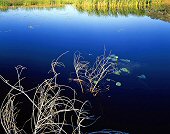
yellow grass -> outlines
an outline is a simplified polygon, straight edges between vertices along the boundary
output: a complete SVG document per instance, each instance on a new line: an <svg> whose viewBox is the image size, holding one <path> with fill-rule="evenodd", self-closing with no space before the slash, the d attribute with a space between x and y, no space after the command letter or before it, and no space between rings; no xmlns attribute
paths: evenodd
<svg viewBox="0 0 170 134"><path fill-rule="evenodd" d="M162 0L166 3L164 4L169 4L170 6L170 0Z"/></svg>

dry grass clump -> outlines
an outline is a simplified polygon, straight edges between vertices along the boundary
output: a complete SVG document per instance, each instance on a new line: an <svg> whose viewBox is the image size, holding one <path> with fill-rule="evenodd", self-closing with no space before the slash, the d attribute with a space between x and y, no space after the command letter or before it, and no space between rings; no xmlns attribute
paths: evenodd
<svg viewBox="0 0 170 134"><path fill-rule="evenodd" d="M5 99L4 99L3 103L1 107L1 123L4 129L7 134L21 134L22 132L16 125L16 119L19 109L18 111L15 105L14 106L15 95L14 95L9 92Z"/></svg>
<svg viewBox="0 0 170 134"><path fill-rule="evenodd" d="M6 96L1 106L0 113L0 118L1 124L6 134L25 134L29 133L23 130L24 126L29 123L30 129L32 134L83 134L82 128L88 127L94 123L98 119L94 119L94 116L91 116L88 109L91 108L89 101L84 102L76 98L76 91L69 86L65 85L61 85L57 83L57 78L59 74L56 67L64 67L64 64L58 60L67 52L61 55L55 60L51 64L51 68L50 72L53 73L53 77L45 80L38 86L29 90L25 90L25 89L22 85L22 80L25 78L21 76L24 69L27 69L20 65L16 67L17 74L18 80L13 86L10 82L0 75L0 79L10 87L11 89ZM110 53L107 57L104 50L104 54L98 57L92 68L88 66L89 62L80 60L82 59L80 53L75 53L74 61L74 65L78 79L83 91L84 91L83 83L85 82L89 89L89 91L95 95L101 90L99 86L100 82L105 78L105 76L113 71L116 71L117 61L113 62L114 57ZM18 127L17 120L17 115L20 114L16 103L18 95L22 95L28 99L28 102L31 102L32 106L32 115L25 123L22 127ZM98 134L96 133L105 134L128 134L123 132L109 130L105 129L105 130L94 132L88 134ZM33 92L34 95L33 98L28 95L28 92Z"/></svg>
<svg viewBox="0 0 170 134"><path fill-rule="evenodd" d="M77 78L82 90L82 92L87 91L91 93L95 96L100 92L102 92L108 90L109 90L110 85L105 85L105 82L103 81L106 81L107 77L108 74L112 74L116 71L118 71L117 64L118 66L118 57L109 53L107 56L106 51L107 50L104 50L104 54L100 56L97 57L96 60L92 66L91 67L90 62L86 61L84 61L82 56L81 56L80 52L76 52L74 55L74 66Z"/></svg>
<svg viewBox="0 0 170 134"><path fill-rule="evenodd" d="M16 97L19 95L24 95L32 104L32 118L26 123L30 122L32 131L33 134L37 134L41 133L44 134L48 133L63 134L82 134L82 128L91 125L91 121L89 122L87 121L93 119L93 116L90 116L89 112L87 109L91 104L87 101L83 102L77 99L76 98L76 94L75 90L70 87L65 85L61 85L57 84L57 76L60 74L56 71L56 67L60 66L64 66L64 64L58 61L62 54L58 59L52 62L51 67L52 67L51 71L54 75L54 77L45 80L37 87L30 90L25 90L22 84L22 80L25 79L21 77L21 73L26 68L22 66L17 66L16 68L18 76L18 81L15 85L11 85L10 82L0 75L0 79L2 79L6 84L10 86L11 89L4 100L1 106L0 117L2 126L7 134L20 134L27 133L22 129L18 129L16 119L18 112L18 110L15 104ZM31 92L35 91L33 99L28 96L27 92ZM69 92L69 98L67 95Z"/></svg>

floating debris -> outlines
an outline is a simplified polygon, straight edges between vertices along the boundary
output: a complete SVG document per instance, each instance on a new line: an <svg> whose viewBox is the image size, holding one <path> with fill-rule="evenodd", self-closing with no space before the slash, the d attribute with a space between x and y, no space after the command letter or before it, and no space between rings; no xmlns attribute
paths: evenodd
<svg viewBox="0 0 170 134"><path fill-rule="evenodd" d="M121 68L120 70L127 73L131 73L130 72L127 68Z"/></svg>
<svg viewBox="0 0 170 134"><path fill-rule="evenodd" d="M119 70L114 72L112 72L116 75L120 75L121 73L121 71Z"/></svg>
<svg viewBox="0 0 170 134"><path fill-rule="evenodd" d="M111 82L109 81L115 82L117 81L110 79L106 79L106 81Z"/></svg>
<svg viewBox="0 0 170 134"><path fill-rule="evenodd" d="M128 63L131 61L128 59L120 59L120 61Z"/></svg>
<svg viewBox="0 0 170 134"><path fill-rule="evenodd" d="M114 81L114 80L109 79L105 79L110 82L110 81L115 82L116 82L116 87L117 86L121 86L121 83L119 82Z"/></svg>
<svg viewBox="0 0 170 134"><path fill-rule="evenodd" d="M116 86L121 86L121 83L120 82L116 82Z"/></svg>
<svg viewBox="0 0 170 134"><path fill-rule="evenodd" d="M97 84L98 81L94 80L96 81L93 81L94 84Z"/></svg>
<svg viewBox="0 0 170 134"><path fill-rule="evenodd" d="M106 79L106 81L111 81L111 79Z"/></svg>
<svg viewBox="0 0 170 134"><path fill-rule="evenodd" d="M141 79L146 79L146 77L143 73L142 75L136 76Z"/></svg>

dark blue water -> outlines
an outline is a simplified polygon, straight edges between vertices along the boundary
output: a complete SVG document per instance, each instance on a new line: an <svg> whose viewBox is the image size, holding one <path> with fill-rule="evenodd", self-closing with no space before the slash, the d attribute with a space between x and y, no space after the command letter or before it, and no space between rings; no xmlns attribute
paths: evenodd
<svg viewBox="0 0 170 134"><path fill-rule="evenodd" d="M81 13L71 6L66 6L65 8L57 9L23 9L9 10L5 12L0 12L0 74L14 82L16 77L14 66L22 65L28 68L24 74L27 78L26 82L28 87L33 87L48 77L48 73L51 61L56 58L65 51L70 51L61 60L65 63L66 67L61 76L61 83L69 77L68 73L74 71L73 66L73 55L76 50L80 51L87 60L93 61L95 57L102 54L104 46L109 52L110 50L121 58L129 59L132 61L128 66L131 72L129 76L116 77L116 79L122 82L122 87L117 87L113 86L109 92L100 95L96 97L86 96L82 96L84 100L86 97L92 101L94 107L99 108L93 112L98 116L101 115L101 117L95 125L89 129L94 130L100 130L104 128L123 131L136 134L145 134L170 133L170 23L159 20L152 19L147 16L141 16L141 17L132 15L115 17L113 16L102 16L88 15L88 13ZM1 101L6 93L5 85L1 82ZM146 75L146 79L140 79L136 77L142 74Z"/></svg>

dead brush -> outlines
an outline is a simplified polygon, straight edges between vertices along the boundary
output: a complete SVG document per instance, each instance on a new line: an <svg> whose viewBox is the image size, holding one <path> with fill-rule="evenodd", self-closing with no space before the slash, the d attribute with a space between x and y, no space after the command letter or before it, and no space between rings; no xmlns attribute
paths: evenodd
<svg viewBox="0 0 170 134"><path fill-rule="evenodd" d="M87 91L91 93L95 96L100 92L104 91L109 90L110 85L105 85L104 88L100 85L103 85L103 80L107 79L107 75L114 73L116 71L118 71L117 64L118 66L118 58L114 58L114 62L111 54L110 52L107 56L106 51L104 48L104 52L103 55L97 57L96 60L92 65L91 67L90 62L83 60L85 59L81 56L80 52L76 52L74 55L74 66L76 74L76 76L78 80L82 90L82 92Z"/></svg>
<svg viewBox="0 0 170 134"><path fill-rule="evenodd" d="M20 65L16 67L18 78L18 82L14 85L10 84L10 82L0 75L0 79L4 81L11 89L4 100L1 106L0 116L1 124L5 130L6 134L20 134L27 133L23 129L19 129L17 126L16 117L18 113L18 109L14 106L17 95L24 95L32 104L32 116L28 122L30 122L31 129L33 134L37 134L41 133L44 134L48 133L61 134L82 134L82 128L90 125L94 123L93 116L90 116L89 112L86 107L91 107L88 101L83 102L77 99L76 98L76 93L74 89L70 87L65 85L61 85L57 84L57 76L60 74L56 71L56 67L65 65L61 62L59 62L60 57L66 53L64 53L51 63L51 71L54 75L54 77L44 80L40 85L35 88L26 91L22 85L22 80L25 79L21 77L22 71L26 68ZM28 96L27 92L34 92L34 96L32 100L32 98ZM65 96L68 92L71 97ZM92 122L89 120L93 120Z"/></svg>

